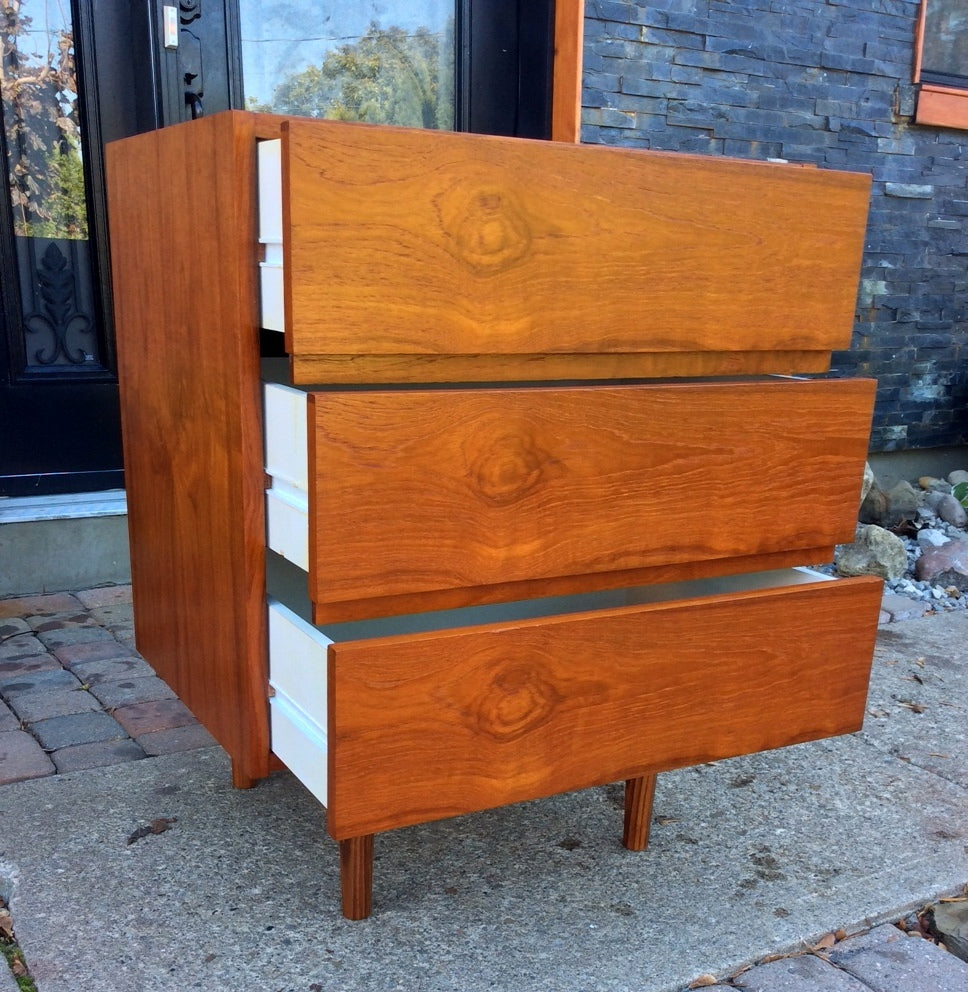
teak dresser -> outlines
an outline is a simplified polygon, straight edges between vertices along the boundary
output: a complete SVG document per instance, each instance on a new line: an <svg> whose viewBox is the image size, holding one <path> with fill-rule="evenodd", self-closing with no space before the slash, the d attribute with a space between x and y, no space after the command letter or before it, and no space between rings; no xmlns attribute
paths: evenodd
<svg viewBox="0 0 968 992"><path fill-rule="evenodd" d="M870 178L791 165L228 113L121 141L108 148L110 222L138 648L231 755L234 784L245 788L285 763L325 805L327 829L341 848L343 914L358 919L371 912L372 837L376 832L615 781L626 781L625 846L646 847L656 772L853 731L862 724L881 590L878 579L833 580L800 567L831 560L833 545L853 538L875 383L816 377L850 340Z"/></svg>

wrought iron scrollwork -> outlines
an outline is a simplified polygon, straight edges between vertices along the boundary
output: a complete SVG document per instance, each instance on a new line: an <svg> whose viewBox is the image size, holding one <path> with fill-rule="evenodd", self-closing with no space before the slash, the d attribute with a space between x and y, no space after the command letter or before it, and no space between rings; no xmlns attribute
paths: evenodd
<svg viewBox="0 0 968 992"><path fill-rule="evenodd" d="M27 333L41 335L45 339L29 358L31 364L50 366L61 360L74 365L80 365L92 360L91 350L79 345L71 346L71 341L77 342L79 335L91 335L93 344L94 329L91 317L78 309L76 299L75 274L63 252L55 241L51 241L45 250L35 273L39 298L42 309L35 309L23 317Z"/></svg>

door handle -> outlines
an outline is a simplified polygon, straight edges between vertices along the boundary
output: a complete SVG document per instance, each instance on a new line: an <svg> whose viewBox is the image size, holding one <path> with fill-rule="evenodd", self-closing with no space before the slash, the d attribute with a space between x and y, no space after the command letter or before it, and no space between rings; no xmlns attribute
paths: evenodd
<svg viewBox="0 0 968 992"><path fill-rule="evenodd" d="M200 118L204 115L204 110L202 98L203 94L200 89L196 90L191 88L194 80L199 77L197 73L185 72L184 77L184 81L186 86L185 95L185 103L190 107L192 120Z"/></svg>

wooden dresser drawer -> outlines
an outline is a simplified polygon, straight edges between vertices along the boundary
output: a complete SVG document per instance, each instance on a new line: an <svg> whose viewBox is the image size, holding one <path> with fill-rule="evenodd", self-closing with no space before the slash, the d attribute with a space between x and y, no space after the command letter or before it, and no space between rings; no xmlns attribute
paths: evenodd
<svg viewBox="0 0 968 992"><path fill-rule="evenodd" d="M283 325L295 383L505 380L824 371L831 349L849 346L871 177L774 163L598 147L593 153L552 142L516 141L470 135L289 120L278 142L266 142L259 200L269 205L271 229L282 227L285 306L262 302L273 328Z"/></svg>
<svg viewBox="0 0 968 992"><path fill-rule="evenodd" d="M330 391L308 393L308 524L308 549L281 550L270 512L269 544L292 561L308 561L309 585L317 622L570 592L577 581L587 589L690 577L712 571L737 572L830 559L833 544L852 539L875 385L869 381L772 379L764 381L532 388ZM300 460L274 451L272 444L300 446L301 437L268 431L267 466L277 490L272 465ZM267 386L298 399L298 390Z"/></svg>
<svg viewBox="0 0 968 992"><path fill-rule="evenodd" d="M882 584L873 579L832 580L808 570L792 570L623 590L405 619L408 631L394 634L397 619L311 627L276 604L270 611L270 629L293 628L303 643L273 637L269 669L274 695L273 747L328 807L328 831L339 839L856 730L862 723ZM508 618L487 621L487 617L509 610ZM324 676L321 659L328 649L328 673ZM299 738L299 718L310 727ZM318 702L326 694L325 718Z"/></svg>

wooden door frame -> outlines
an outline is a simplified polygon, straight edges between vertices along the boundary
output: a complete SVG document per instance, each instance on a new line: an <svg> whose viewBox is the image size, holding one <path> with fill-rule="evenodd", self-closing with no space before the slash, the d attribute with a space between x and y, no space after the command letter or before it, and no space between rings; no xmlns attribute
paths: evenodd
<svg viewBox="0 0 968 992"><path fill-rule="evenodd" d="M552 91L552 117L551 138L556 141L579 142L581 122L582 64L584 8L584 0L556 0L555 7L554 40L554 61Z"/></svg>

